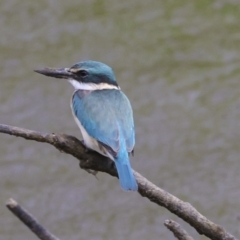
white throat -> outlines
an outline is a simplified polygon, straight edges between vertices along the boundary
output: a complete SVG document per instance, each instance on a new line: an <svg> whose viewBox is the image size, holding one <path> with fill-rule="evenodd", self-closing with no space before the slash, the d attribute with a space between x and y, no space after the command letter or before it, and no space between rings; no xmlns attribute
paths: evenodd
<svg viewBox="0 0 240 240"><path fill-rule="evenodd" d="M120 87L115 86L110 84L104 83L95 84L93 83L85 83L79 82L73 79L68 79L68 80L73 86L76 90L88 90L92 91L96 90L111 89L115 89L120 90Z"/></svg>

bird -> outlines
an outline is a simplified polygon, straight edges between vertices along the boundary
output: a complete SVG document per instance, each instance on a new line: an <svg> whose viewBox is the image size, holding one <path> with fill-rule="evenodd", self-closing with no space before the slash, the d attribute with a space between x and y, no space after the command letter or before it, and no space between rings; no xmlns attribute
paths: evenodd
<svg viewBox="0 0 240 240"><path fill-rule="evenodd" d="M33 71L46 76L68 80L75 89L71 99L71 106L73 117L81 132L85 146L89 149L96 151L114 161L117 171L121 188L126 191L138 191L138 185L131 166L130 159L130 154L134 154L135 138L135 133L133 113L130 101L121 89L117 82L115 75L111 67L106 64L96 61L89 60L79 62L68 68L44 68Z"/></svg>

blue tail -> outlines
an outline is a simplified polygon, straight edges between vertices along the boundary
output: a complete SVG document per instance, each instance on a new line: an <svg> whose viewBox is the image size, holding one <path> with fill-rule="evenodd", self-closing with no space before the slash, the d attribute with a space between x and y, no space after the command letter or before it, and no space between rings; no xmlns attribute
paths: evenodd
<svg viewBox="0 0 240 240"><path fill-rule="evenodd" d="M116 162L115 163L119 177L120 184L123 190L130 191L136 191L138 190L138 186L131 167L129 160L128 152L126 150L124 151L120 151L117 157L114 162Z"/></svg>

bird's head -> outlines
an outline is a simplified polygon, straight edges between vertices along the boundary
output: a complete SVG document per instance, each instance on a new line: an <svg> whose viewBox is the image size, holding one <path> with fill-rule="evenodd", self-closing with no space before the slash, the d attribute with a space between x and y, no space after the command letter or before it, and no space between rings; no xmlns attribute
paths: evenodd
<svg viewBox="0 0 240 240"><path fill-rule="evenodd" d="M66 79L73 85L75 89L89 90L106 89L119 89L113 70L107 65L103 63L95 61L87 61L83 61L75 64L69 68L45 68L34 71L47 76L58 78Z"/></svg>

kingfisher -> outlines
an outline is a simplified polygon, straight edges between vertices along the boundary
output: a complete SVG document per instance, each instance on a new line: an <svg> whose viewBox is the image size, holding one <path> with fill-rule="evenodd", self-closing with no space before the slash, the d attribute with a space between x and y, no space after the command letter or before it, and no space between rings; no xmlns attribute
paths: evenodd
<svg viewBox="0 0 240 240"><path fill-rule="evenodd" d="M34 71L50 77L65 79L71 83L75 90L71 99L71 108L74 119L80 129L83 139L84 144L88 148L98 152L114 161L117 170L121 188L127 191L138 191L138 186L130 162L130 154L134 155L135 135L133 113L130 102L119 86L112 68L105 64L97 61L88 60L79 62L68 68L45 68Z"/></svg>

